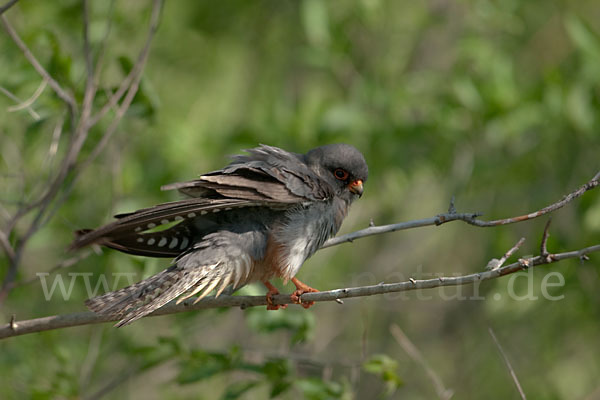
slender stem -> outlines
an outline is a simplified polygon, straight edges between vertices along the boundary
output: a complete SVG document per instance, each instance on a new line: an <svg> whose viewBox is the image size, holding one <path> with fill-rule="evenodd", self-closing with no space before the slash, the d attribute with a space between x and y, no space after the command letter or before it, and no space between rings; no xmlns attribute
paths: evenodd
<svg viewBox="0 0 600 400"><path fill-rule="evenodd" d="M600 244L573 251L553 254L550 259L540 256L529 258L494 270L454 277L440 277L432 279L419 280L411 279L403 282L348 288L312 293L306 293L302 295L302 302L308 302L335 301L342 298L350 298L377 295L387 293L427 289L445 286L459 286L487 280L494 279L542 264L549 264L572 258L578 258L583 259L587 254L600 251ZM14 320L0 327L0 339L31 333L76 326L115 321L119 318L96 314L92 312L81 312L20 321ZM230 296L222 295L217 298L206 298L193 305L194 299L189 299L177 305L174 301L148 315L153 316L172 314L188 311L224 307L239 307L243 309L248 307L263 306L267 304L266 296ZM272 295L272 301L274 305L292 304L290 294Z"/></svg>

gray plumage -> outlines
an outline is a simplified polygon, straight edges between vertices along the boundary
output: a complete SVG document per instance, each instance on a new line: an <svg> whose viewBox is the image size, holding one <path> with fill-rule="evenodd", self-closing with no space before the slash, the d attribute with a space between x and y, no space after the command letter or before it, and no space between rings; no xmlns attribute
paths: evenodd
<svg viewBox="0 0 600 400"><path fill-rule="evenodd" d="M351 145L333 144L316 148L303 155L264 145L247 151L247 155L234 156L233 161L223 169L206 174L195 180L163 186L163 190L178 190L191 198L159 205L131 213L117 215L115 222L94 230L81 230L70 248L75 249L96 243L132 254L154 257L176 257L171 266L160 273L123 289L90 299L85 304L95 312L120 318L119 326L129 324L184 294L180 301L198 293L200 299L215 290L217 296L229 286L234 290L250 282L259 281L267 283L270 278L279 277L287 281L295 276L303 262L318 250L327 239L337 233L351 203L362 194L362 183L367 179L368 169L362 154ZM167 223L173 226L161 230Z"/></svg>

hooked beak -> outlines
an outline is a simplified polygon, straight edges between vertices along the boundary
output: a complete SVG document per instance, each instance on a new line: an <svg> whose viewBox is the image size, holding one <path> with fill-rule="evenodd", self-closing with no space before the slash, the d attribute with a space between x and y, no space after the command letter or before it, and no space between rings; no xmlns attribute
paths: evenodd
<svg viewBox="0 0 600 400"><path fill-rule="evenodd" d="M363 181L359 179L358 180L351 182L348 186L349 190L353 193L359 195L357 196L361 197L363 193Z"/></svg>

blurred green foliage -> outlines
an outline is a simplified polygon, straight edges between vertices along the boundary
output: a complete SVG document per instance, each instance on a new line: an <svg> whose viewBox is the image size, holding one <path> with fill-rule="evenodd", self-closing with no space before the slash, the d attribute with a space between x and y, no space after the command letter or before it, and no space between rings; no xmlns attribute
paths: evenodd
<svg viewBox="0 0 600 400"><path fill-rule="evenodd" d="M519 215L552 203L599 172L600 140L600 4L593 0L480 0L403 2L391 0L213 1L167 1L136 99L105 151L75 183L69 199L27 246L17 280L23 283L71 256L64 252L74 229L101 225L118 213L177 198L174 194L159 191L159 186L223 166L229 155L262 142L299 152L330 142L350 142L364 152L371 171L365 194L352 210L343 227L344 233L367 226L432 216L447 209L452 194L460 211L481 211L490 219ZM600 287L598 255L586 263L568 261L533 270L527 278L493 280L477 286L347 300L344 305L322 303L309 310L214 310L147 319L123 329L92 325L0 341L0 381L4 399L107 398L310 398L433 398L436 394L425 372L411 360L389 334L390 324L399 324L457 398L517 398L510 376L486 330L493 327L530 399L597 398L600 394ZM479 271L494 257L498 258L522 236L528 239L519 255L536 254L545 220L483 230L458 223L373 237L321 251L305 264L299 276L319 290ZM41 118L35 121L27 111L8 111L17 102L0 92L0 197L2 225L24 203L37 199L58 167L70 137L52 133L65 114L63 105L48 87L32 106ZM81 102L85 81L80 1L21 2L5 14L45 68ZM104 49L100 88L95 107L100 107L126 76L144 43L150 11L150 2L91 1L90 38L95 57ZM598 193L590 192L555 214L548 248L555 253L600 243L600 204ZM1 308L4 319L24 319L82 310L87 288L79 276L67 301L57 291L47 302L39 280L14 288ZM148 260L105 251L58 272L68 286L73 273L91 273L94 286L101 274L132 273L137 281L166 267L166 261ZM0 36L0 86L22 100L29 98L42 80L5 33ZM548 300L540 288L548 272L560 272L566 284L547 291L559 301ZM111 120L111 115L93 129L81 155L89 155ZM519 300L508 295L511 286L520 296L531 288L537 300ZM0 275L7 269L6 258L0 258Z"/></svg>

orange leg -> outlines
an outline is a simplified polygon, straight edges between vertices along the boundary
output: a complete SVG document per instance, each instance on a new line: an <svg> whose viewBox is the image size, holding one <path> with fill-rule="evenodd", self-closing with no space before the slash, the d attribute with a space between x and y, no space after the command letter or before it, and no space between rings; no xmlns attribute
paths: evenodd
<svg viewBox="0 0 600 400"><path fill-rule="evenodd" d="M305 293L316 292L319 291L315 289L298 280L297 278L292 278L291 281L295 285L297 290L294 291L291 296L291 299L294 303L299 304L303 307L307 309L316 303L314 301L306 302L301 302L301 295Z"/></svg>
<svg viewBox="0 0 600 400"><path fill-rule="evenodd" d="M287 308L287 304L279 305L274 305L273 302L272 296L275 295L279 294L278 288L274 287L268 280L263 282L263 284L267 287L268 291L266 295L267 305L267 310L274 310L283 309Z"/></svg>

